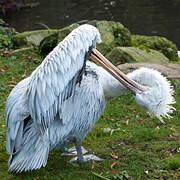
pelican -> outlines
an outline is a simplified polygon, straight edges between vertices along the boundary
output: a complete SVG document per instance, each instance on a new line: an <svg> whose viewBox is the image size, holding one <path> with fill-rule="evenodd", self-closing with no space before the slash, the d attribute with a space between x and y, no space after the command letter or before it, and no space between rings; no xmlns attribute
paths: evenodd
<svg viewBox="0 0 180 180"><path fill-rule="evenodd" d="M17 173L41 168L46 166L49 152L55 150L74 144L77 151L78 161L81 162L85 161L81 147L81 142L91 129L102 114L109 99L119 96L128 91L133 93L137 102L140 106L145 107L150 114L154 114L163 122L163 117L170 117L169 113L173 113L174 108L170 105L175 103L173 96L173 90L170 84L165 77L155 70L144 68L139 69L127 75L123 74L120 70L113 65L96 49L96 43L101 43L100 33L93 25L82 25L74 30L61 42L49 54L40 65L33 71L31 75L17 84L11 92L7 100L5 113L6 117L7 137L6 145L7 153L10 155L8 163L8 171ZM86 60L90 57L95 63Z"/></svg>

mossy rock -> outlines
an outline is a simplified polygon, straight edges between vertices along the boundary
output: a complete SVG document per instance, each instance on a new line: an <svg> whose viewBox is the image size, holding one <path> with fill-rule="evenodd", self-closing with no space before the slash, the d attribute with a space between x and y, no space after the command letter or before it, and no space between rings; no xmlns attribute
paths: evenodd
<svg viewBox="0 0 180 180"><path fill-rule="evenodd" d="M156 50L164 54L169 60L174 61L178 61L179 57L178 59L177 49L176 45L166 38L165 37L153 36L136 35L132 35L131 38L131 46L136 47L143 48L141 49L146 49L148 48Z"/></svg>
<svg viewBox="0 0 180 180"><path fill-rule="evenodd" d="M79 24L72 24L72 25L65 27L59 30L58 38L58 42L60 42L73 30L80 26Z"/></svg>
<svg viewBox="0 0 180 180"><path fill-rule="evenodd" d="M40 42L39 49L39 53L44 57L52 51L56 46L58 42L58 37L59 33L57 32L55 33L50 35L46 37Z"/></svg>
<svg viewBox="0 0 180 180"><path fill-rule="evenodd" d="M131 42L131 34L128 29L124 27L121 23L117 22L109 21L101 21L93 20L85 23L91 24L97 27L100 32L101 36L102 42L101 44L97 44L97 48L105 55L111 51L114 47L119 46L129 46ZM64 39L71 31L79 26L80 25L76 23L74 24L73 24L64 28L60 29L58 33L58 42L55 41L57 40L53 38L55 36L52 36L50 34L49 38L45 38L41 44L40 48L39 48L42 53L43 56L48 54L51 50L53 50L55 43L58 43ZM53 46L50 45L50 41L53 45ZM46 50L48 52L45 54ZM52 37L52 39L53 40L50 40L51 38Z"/></svg>
<svg viewBox="0 0 180 180"><path fill-rule="evenodd" d="M39 46L41 41L46 37L53 34L58 32L58 30L54 29L56 30L42 30L28 31L14 35L12 39L14 44L15 44L16 47L21 47L30 45Z"/></svg>
<svg viewBox="0 0 180 180"><path fill-rule="evenodd" d="M50 52L55 48L53 47L56 47L58 43L62 41L70 32L79 26L79 24L74 24L70 26L68 26L57 31L56 33L52 34L51 34L43 39L40 43L39 50L40 54L45 57Z"/></svg>
<svg viewBox="0 0 180 180"><path fill-rule="evenodd" d="M146 50L144 50L134 47L116 47L106 56L112 63L117 64L125 63L138 62L146 62L150 63L163 64L168 63L169 59L161 53L155 50L150 49Z"/></svg>
<svg viewBox="0 0 180 180"><path fill-rule="evenodd" d="M121 23L117 22L109 21L97 21L96 25L95 25L100 32L102 41L102 43L97 45L97 48L105 55L111 51L114 47L121 46L130 46L131 42L131 34L128 29L124 27Z"/></svg>

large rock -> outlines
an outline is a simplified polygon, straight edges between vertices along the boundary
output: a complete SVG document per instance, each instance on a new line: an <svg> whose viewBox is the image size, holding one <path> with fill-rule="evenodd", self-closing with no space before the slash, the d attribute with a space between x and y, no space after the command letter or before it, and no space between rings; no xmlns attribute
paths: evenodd
<svg viewBox="0 0 180 180"><path fill-rule="evenodd" d="M60 42L73 30L79 26L80 25L76 23L74 24L73 24L69 26L63 28L59 30L58 38L58 42Z"/></svg>
<svg viewBox="0 0 180 180"><path fill-rule="evenodd" d="M136 35L132 35L131 38L131 46L138 47L146 49L148 49L148 48L156 50L164 54L169 60L174 61L178 61L179 57L178 59L177 49L176 45L166 38L165 37L153 36Z"/></svg>
<svg viewBox="0 0 180 180"><path fill-rule="evenodd" d="M135 70L141 67L145 67L155 69L162 73L163 74L167 77L180 81L180 64L175 64L169 63L164 65L162 64L143 63L128 63L120 65L117 67L126 74Z"/></svg>
<svg viewBox="0 0 180 180"><path fill-rule="evenodd" d="M130 46L131 42L131 34L128 29L124 27L121 23L117 22L109 21L98 21L95 25L100 32L102 41L102 43L97 45L97 48L105 55L111 51L114 47L121 46Z"/></svg>
<svg viewBox="0 0 180 180"><path fill-rule="evenodd" d="M117 22L109 21L97 21L96 20L92 21L84 22L95 26L96 26L100 32L101 36L102 42L101 44L97 44L97 48L105 55L111 51L114 47L119 46L129 46L131 42L131 35L128 29L124 27L121 23ZM43 52L41 55L47 55L54 47L55 46L51 46L49 42L51 42L51 44L55 44L54 40L55 41L58 39L57 43L58 42L62 41L71 31L79 26L80 25L76 23L59 30L59 34L57 39L54 38L54 36L50 35L44 39L43 39L39 48L39 52ZM44 54L44 52L46 52L48 53Z"/></svg>
<svg viewBox="0 0 180 180"><path fill-rule="evenodd" d="M81 24L87 23L96 26L100 32L101 36L102 42L101 44L97 44L97 48L106 56L113 57L114 62L122 61L123 62L139 61L148 62L152 62L161 63L165 61L171 60L176 61L179 59L177 53L177 49L175 45L170 41L165 38L156 36L151 36L131 35L128 29L124 27L121 23L117 22L109 21L101 21L94 20L90 21L82 21L71 25L66 27L59 30L40 30L21 33L13 36L13 41L17 47L21 47L29 45L39 46L39 51L41 55L45 56L61 41L74 29L78 27ZM128 48L122 49L116 49L116 51L112 50L117 47L127 47L129 46L134 47L138 47L139 49ZM159 54L155 51L150 50L152 49L156 50L160 52ZM161 54L162 52L167 58L166 58Z"/></svg>
<svg viewBox="0 0 180 180"><path fill-rule="evenodd" d="M68 35L71 31L79 26L79 24L74 24L70 26L68 26L59 30L55 33L51 34L50 35L45 37L45 38L41 40L39 47L39 51L41 55L45 57L50 52L52 51L54 47Z"/></svg>
<svg viewBox="0 0 180 180"><path fill-rule="evenodd" d="M46 37L53 34L58 32L58 30L54 29L56 30L41 30L29 31L21 33L14 35L12 39L16 47L20 47L32 45L37 46L39 46L41 41Z"/></svg>
<svg viewBox="0 0 180 180"><path fill-rule="evenodd" d="M46 37L40 42L39 48L39 52L42 56L46 57L45 56L51 52L53 48L57 45L58 41L58 37L59 33L57 32L55 33L54 33Z"/></svg>
<svg viewBox="0 0 180 180"><path fill-rule="evenodd" d="M138 49L140 48L130 47L116 47L106 56L109 60L115 64L129 63L134 62L145 62L154 63L163 64L168 62L169 61L167 57L166 57L161 53L155 50L150 49L146 50Z"/></svg>

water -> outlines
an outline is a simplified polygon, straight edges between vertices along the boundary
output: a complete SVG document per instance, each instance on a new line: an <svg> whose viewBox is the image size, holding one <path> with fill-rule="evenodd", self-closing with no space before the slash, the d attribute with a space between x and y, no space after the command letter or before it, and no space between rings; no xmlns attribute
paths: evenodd
<svg viewBox="0 0 180 180"><path fill-rule="evenodd" d="M50 0L39 0L40 5L34 8L29 8L23 9L18 12L13 14L7 18L7 22L14 27L20 32L27 30L41 29L44 28L37 23L43 23L52 28L61 28L67 25L83 20L91 20L95 19L100 20L109 20L118 21L125 25L131 32L135 34L152 35L157 35L166 37L174 42L180 49L180 0L117 0Z"/></svg>

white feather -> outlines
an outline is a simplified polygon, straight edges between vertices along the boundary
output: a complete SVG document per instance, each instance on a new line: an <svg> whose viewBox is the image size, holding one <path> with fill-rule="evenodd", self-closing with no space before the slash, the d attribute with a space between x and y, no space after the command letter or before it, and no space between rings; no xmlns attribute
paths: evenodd
<svg viewBox="0 0 180 180"><path fill-rule="evenodd" d="M146 108L150 114L154 114L157 117L164 123L164 122L161 117L165 117L169 118L172 117L168 114L171 113L176 109L171 105L175 103L175 98L174 100L173 93L174 93L173 88L168 80L159 72L153 69L144 68L140 68L140 69L134 71L128 75L131 78L137 82L142 85L148 86L149 87L146 92L141 93L137 93L135 97L137 103L142 106Z"/></svg>

